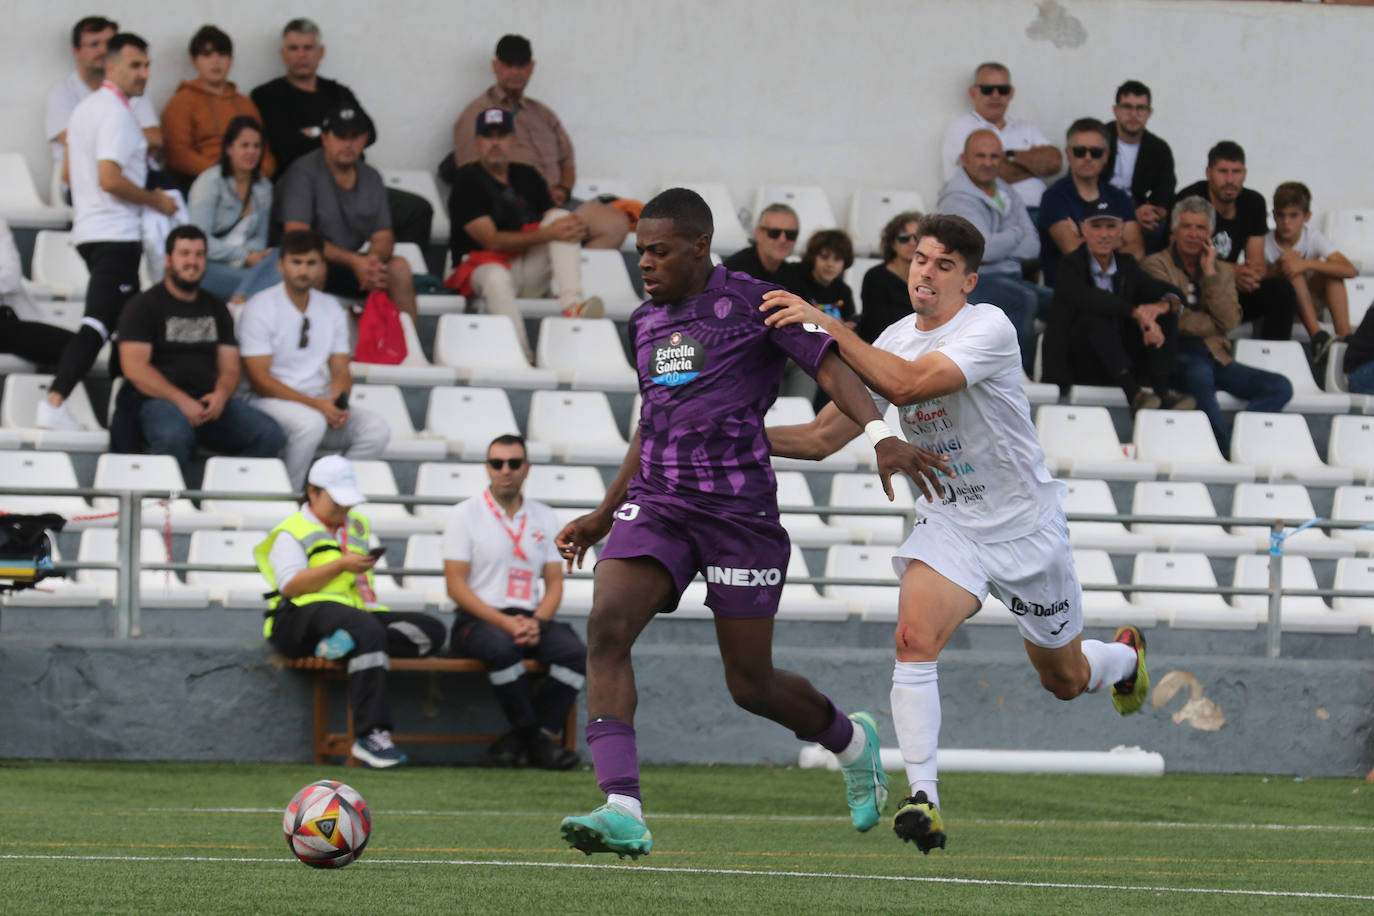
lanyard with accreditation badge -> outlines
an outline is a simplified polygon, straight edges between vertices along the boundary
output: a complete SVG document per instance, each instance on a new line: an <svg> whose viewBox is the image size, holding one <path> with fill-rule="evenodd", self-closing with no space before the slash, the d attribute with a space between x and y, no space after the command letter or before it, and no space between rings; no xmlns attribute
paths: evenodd
<svg viewBox="0 0 1374 916"><path fill-rule="evenodd" d="M532 571L511 565L507 571L506 599L512 601L528 602L533 596L534 576ZM529 517L527 512L521 520L519 530L513 530L506 522L504 515L492 500L489 491L483 491L483 498L486 504L512 542L513 558L529 563L529 559L519 543L523 537Z"/></svg>

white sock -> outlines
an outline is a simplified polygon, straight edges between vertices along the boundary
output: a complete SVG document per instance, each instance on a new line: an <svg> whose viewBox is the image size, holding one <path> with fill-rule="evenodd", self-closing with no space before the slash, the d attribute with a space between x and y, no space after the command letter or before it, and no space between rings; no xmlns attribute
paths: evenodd
<svg viewBox="0 0 1374 916"><path fill-rule="evenodd" d="M1110 686L1134 674L1137 670L1138 660L1136 649L1119 642L1104 643L1098 640L1084 639L1081 643L1081 649L1084 656L1088 661L1090 669L1089 681L1086 692L1093 693L1105 686Z"/></svg>
<svg viewBox="0 0 1374 916"><path fill-rule="evenodd" d="M936 662L898 662L894 665L893 684L890 696L894 724L912 795L923 790L930 802L939 807L936 754L941 720L941 712Z"/></svg>
<svg viewBox="0 0 1374 916"><path fill-rule="evenodd" d="M611 794L606 797L608 802L619 806L631 812L637 818L642 821L644 820L641 800L627 795L615 794Z"/></svg>
<svg viewBox="0 0 1374 916"><path fill-rule="evenodd" d="M845 748L836 754L837 760L841 765L851 763L860 757L866 748L866 732L863 727L856 723L849 743Z"/></svg>

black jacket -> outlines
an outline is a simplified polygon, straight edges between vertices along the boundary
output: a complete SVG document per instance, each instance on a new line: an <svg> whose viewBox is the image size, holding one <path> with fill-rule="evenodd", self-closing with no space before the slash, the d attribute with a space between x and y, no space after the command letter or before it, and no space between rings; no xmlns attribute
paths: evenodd
<svg viewBox="0 0 1374 916"><path fill-rule="evenodd" d="M1174 160L1171 149L1163 139L1145 130L1142 136L1132 179L1130 192L1134 203L1138 206L1147 202L1168 209L1172 207L1177 183ZM1103 174L1109 178L1114 172L1118 138L1115 129L1110 129L1108 161Z"/></svg>

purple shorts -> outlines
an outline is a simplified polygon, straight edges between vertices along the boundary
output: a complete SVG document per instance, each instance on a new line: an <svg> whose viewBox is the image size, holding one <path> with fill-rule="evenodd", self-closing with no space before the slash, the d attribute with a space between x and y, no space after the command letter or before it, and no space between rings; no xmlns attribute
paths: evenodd
<svg viewBox="0 0 1374 916"><path fill-rule="evenodd" d="M791 553L789 536L776 518L703 512L649 496L638 496L622 504L614 514L615 522L598 560L648 557L660 561L673 579L677 593L668 612L675 609L682 593L699 572L707 581L706 605L716 616L733 619L769 618L776 615Z"/></svg>

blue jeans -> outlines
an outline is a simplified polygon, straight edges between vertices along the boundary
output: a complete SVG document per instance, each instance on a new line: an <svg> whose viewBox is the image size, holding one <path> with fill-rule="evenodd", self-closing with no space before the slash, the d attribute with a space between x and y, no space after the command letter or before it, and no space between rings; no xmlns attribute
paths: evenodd
<svg viewBox="0 0 1374 916"><path fill-rule="evenodd" d="M1194 396L1198 406L1208 417L1223 455L1230 458L1230 429L1224 424L1216 395L1217 391L1224 391L1247 401L1246 410L1258 412L1279 412L1292 396L1292 384L1285 376L1242 364L1234 360L1225 366L1219 363L1200 338L1184 338L1179 341L1175 362L1174 382L1176 387Z"/></svg>
<svg viewBox="0 0 1374 916"><path fill-rule="evenodd" d="M1353 393L1368 394L1374 394L1374 361L1369 361L1360 366L1354 371L1348 374L1347 379L1349 391Z"/></svg>
<svg viewBox="0 0 1374 916"><path fill-rule="evenodd" d="M1024 280L1019 274L1009 273L980 274L977 284L968 297L969 302L986 302L997 306L1005 312L1015 327L1024 367L1028 375L1032 373L1034 357L1034 320L1048 321L1054 291L1047 287Z"/></svg>
<svg viewBox="0 0 1374 916"><path fill-rule="evenodd" d="M227 301L234 298L250 298L257 293L281 281L276 254L275 250L251 268L237 267L222 262L208 261L201 285L212 294Z"/></svg>
<svg viewBox="0 0 1374 916"><path fill-rule="evenodd" d="M139 408L139 418L142 432L150 454L167 454L173 456L180 466L184 481L190 482L189 469L194 452L198 445L220 453L242 457L278 457L285 444L285 437L279 425L271 417L241 400L230 398L218 419L193 427L179 408L169 400L148 399Z"/></svg>

